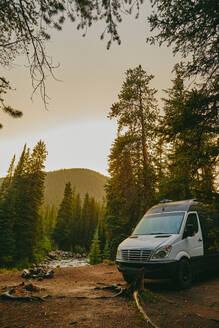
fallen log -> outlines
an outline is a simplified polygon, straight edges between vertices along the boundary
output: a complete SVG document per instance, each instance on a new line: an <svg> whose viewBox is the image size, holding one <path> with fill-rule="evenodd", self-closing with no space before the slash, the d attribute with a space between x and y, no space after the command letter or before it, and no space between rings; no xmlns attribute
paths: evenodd
<svg viewBox="0 0 219 328"><path fill-rule="evenodd" d="M3 293L0 295L1 299L21 301L34 301L43 302L44 300L43 298L36 296L31 295L29 296L20 296L12 295L11 291L10 290L7 292Z"/></svg>
<svg viewBox="0 0 219 328"><path fill-rule="evenodd" d="M44 301L44 297L42 297L36 296L31 294L34 292L39 292L45 290L44 288L41 288L32 284L32 283L25 284L23 281L21 284L14 286L6 287L4 288L5 292L3 292L0 296L1 299L13 300L22 301L37 301L42 302Z"/></svg>

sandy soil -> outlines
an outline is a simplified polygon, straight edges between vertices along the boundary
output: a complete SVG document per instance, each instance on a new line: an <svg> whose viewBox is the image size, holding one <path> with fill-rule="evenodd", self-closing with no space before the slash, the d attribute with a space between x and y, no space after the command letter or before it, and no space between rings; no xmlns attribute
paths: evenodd
<svg viewBox="0 0 219 328"><path fill-rule="evenodd" d="M40 302L34 301L30 302L6 300L0 299L0 328L64 328L68 327L83 328L147 328L148 326L134 305L132 300L120 297L116 298L99 298L105 296L114 296L113 292L94 288L114 284L126 285L116 267L105 264L99 265L74 268L69 268L55 269L55 273L54 278L41 281L32 281L34 285L43 289L32 294L43 297L42 296L50 295L44 302ZM169 281L160 281L145 280L145 288L147 289L142 299L144 308L147 313L154 322L161 328L197 328L201 327L212 328L219 328L219 277L212 276L195 282L191 289L182 291L177 291ZM8 287L17 285L24 281L21 277L20 273L0 274L0 293L4 292Z"/></svg>

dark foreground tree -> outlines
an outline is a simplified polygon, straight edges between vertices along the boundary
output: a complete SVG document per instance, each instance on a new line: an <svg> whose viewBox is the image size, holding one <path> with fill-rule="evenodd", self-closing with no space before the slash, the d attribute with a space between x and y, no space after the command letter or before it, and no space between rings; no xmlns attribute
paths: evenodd
<svg viewBox="0 0 219 328"><path fill-rule="evenodd" d="M219 2L216 0L183 0L151 0L152 5L155 10L149 19L151 30L159 33L147 39L152 44L157 42L160 45L166 42L168 46L172 46L174 54L180 53L183 58L187 58L187 61L184 60L180 65L182 71L186 77L196 76L199 75L205 79L205 83L213 85L218 78L218 65L219 61L218 50L218 30L219 18L218 14L219 10Z"/></svg>
<svg viewBox="0 0 219 328"><path fill-rule="evenodd" d="M158 33L146 39L152 44L157 43L161 45L165 43L173 48L173 53L182 55L182 61L175 66L175 70L180 73L183 78L193 78L199 86L200 92L205 94L205 104L204 108L208 107L208 109L216 124L219 125L218 96L218 82L219 60L218 43L219 39L218 35L219 15L219 2L216 0L162 0L150 0L155 10L149 18L149 22L151 27L151 31Z"/></svg>
<svg viewBox="0 0 219 328"><path fill-rule="evenodd" d="M0 76L0 111L2 111L7 114L14 118L18 118L22 116L22 112L18 110L14 109L10 106L5 104L4 97L7 92L11 89L9 82L3 77ZM2 128L2 124L0 122L0 129Z"/></svg>

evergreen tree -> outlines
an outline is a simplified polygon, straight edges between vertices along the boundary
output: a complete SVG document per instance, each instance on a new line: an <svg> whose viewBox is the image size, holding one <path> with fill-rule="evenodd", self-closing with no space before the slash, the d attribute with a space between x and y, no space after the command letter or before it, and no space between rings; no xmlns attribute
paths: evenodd
<svg viewBox="0 0 219 328"><path fill-rule="evenodd" d="M64 195L63 199L60 205L60 207L58 211L57 220L52 236L55 242L58 246L60 249L67 250L71 250L72 248L72 242L71 238L72 234L71 234L73 218L73 194L71 184L69 181L65 186Z"/></svg>
<svg viewBox="0 0 219 328"><path fill-rule="evenodd" d="M14 169L15 155L12 160L9 168L8 173L1 186L0 195L0 237L1 235L0 242L0 267L9 267L13 265L13 258L15 247L15 239L13 231L14 218L13 220L14 214L13 199L10 199L11 189L11 185L13 174Z"/></svg>
<svg viewBox="0 0 219 328"><path fill-rule="evenodd" d="M47 154L45 143L43 141L39 141L33 150L32 155L30 152L25 146L19 161L15 170L13 184L15 203L15 216L14 231L16 238L15 242L16 246L15 258L17 263L26 264L26 265L35 259L35 250L36 250L40 232L40 209L43 202L45 173L43 172L45 159Z"/></svg>
<svg viewBox="0 0 219 328"><path fill-rule="evenodd" d="M218 19L218 12L219 6L217 0L186 0L182 1L178 0L151 0L154 10L150 16L149 21L152 31L158 34L147 39L152 44L157 43L161 45L166 42L168 46L172 46L174 54L182 54L183 62L178 66L186 77L196 76L199 74L204 81L205 90L207 84L213 85L218 79L218 37L217 33Z"/></svg>
<svg viewBox="0 0 219 328"><path fill-rule="evenodd" d="M81 231L80 227L81 213L81 198L79 193L78 193L75 198L74 202L73 213L73 226L72 231L73 235L72 240L72 246L74 250L76 246L81 244Z"/></svg>
<svg viewBox="0 0 219 328"><path fill-rule="evenodd" d="M103 198L103 201L99 207L99 214L97 227L98 231L98 233L100 244L101 253L103 253L106 242L106 222L105 218L106 218L105 214L106 208L105 200Z"/></svg>
<svg viewBox="0 0 219 328"><path fill-rule="evenodd" d="M109 158L109 168L110 178L106 185L106 224L107 238L110 243L111 258L114 258L118 244L129 234L142 214L153 204L156 198L156 185L155 154L154 150L156 143L155 133L158 117L157 103L155 97L156 90L149 86L153 76L146 73L139 64L137 68L127 70L126 74L126 78L123 83L121 92L119 94L119 101L112 105L109 117L117 119L118 127L118 136L113 144Z"/></svg>
<svg viewBox="0 0 219 328"><path fill-rule="evenodd" d="M195 197L203 199L211 199L216 191L214 184L216 176L216 169L218 162L218 144L219 140L215 132L215 122L207 106L208 98L204 93L195 89L191 91L185 90L182 78L178 75L173 82L173 87L167 91L168 98L164 99L164 109L165 115L161 124L161 133L163 138L168 145L169 149L167 168L168 167L165 198L178 199L183 199Z"/></svg>
<svg viewBox="0 0 219 328"><path fill-rule="evenodd" d="M79 231L80 229L81 242L81 246L87 251L89 250L95 230L97 226L98 220L98 207L93 197L90 197L88 193L86 193L83 203L81 214L80 225Z"/></svg>
<svg viewBox="0 0 219 328"><path fill-rule="evenodd" d="M154 133L158 115L157 103L155 98L156 90L149 87L149 84L153 78L153 75L148 75L142 68L140 64L137 68L126 70L126 78L123 83L121 92L119 94L119 101L113 104L109 114L109 118L117 118L118 128L118 132L121 133L124 129L128 130L129 134L135 138L135 142L138 143L138 176L141 178L144 189L143 197L145 202L145 207L150 207L152 203L153 205L155 192L154 188L155 178L155 174L152 161L152 154Z"/></svg>
<svg viewBox="0 0 219 328"><path fill-rule="evenodd" d="M8 191L11 185L13 177L14 172L15 156L15 154L12 159L8 170L7 175L4 179L1 185L0 190L0 205L1 203L7 194Z"/></svg>
<svg viewBox="0 0 219 328"><path fill-rule="evenodd" d="M129 235L132 229L136 224L136 223L145 210L144 197L144 187L138 175L138 165L137 160L138 151L136 151L136 147L135 138L127 135L117 137L111 149L111 153L109 157L109 172L111 176L106 185L106 237L110 244L109 244L112 260L115 255L118 244Z"/></svg>
<svg viewBox="0 0 219 328"><path fill-rule="evenodd" d="M87 223L89 216L89 196L87 192L86 194L83 203L82 209L81 212L80 225L79 229L80 239L80 246L85 249L86 248L85 244L86 246L88 236L88 232L87 227L88 227Z"/></svg>
<svg viewBox="0 0 219 328"><path fill-rule="evenodd" d="M108 260L110 260L111 256L110 248L109 244L110 246L109 240L106 240L105 246L103 252L103 259Z"/></svg>
<svg viewBox="0 0 219 328"><path fill-rule="evenodd" d="M35 255L41 227L40 210L43 201L44 183L45 174L43 171L45 158L47 153L46 151L45 144L41 140L34 148L32 154L30 154L30 150L25 145L17 165L13 173L13 169L14 157L9 169L9 173L3 185L4 193L4 198L0 206L0 221L1 229L7 228L2 239L2 245L4 244L1 255L10 260L10 264L20 267L26 265L35 260ZM8 249L4 246L8 243ZM8 237L9 242L5 242Z"/></svg>
<svg viewBox="0 0 219 328"><path fill-rule="evenodd" d="M101 258L100 248L98 234L98 230L96 230L94 236L91 246L90 252L89 254L89 258L90 264L94 265L97 264L101 263L102 259Z"/></svg>

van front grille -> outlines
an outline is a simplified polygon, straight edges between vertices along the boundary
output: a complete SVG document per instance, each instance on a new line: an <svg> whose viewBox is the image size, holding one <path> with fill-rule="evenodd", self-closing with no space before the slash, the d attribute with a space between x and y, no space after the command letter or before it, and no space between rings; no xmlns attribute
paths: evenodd
<svg viewBox="0 0 219 328"><path fill-rule="evenodd" d="M122 254L122 258L124 261L135 262L147 262L149 259L151 255L151 250L139 249L130 249L128 250L121 250Z"/></svg>

